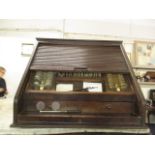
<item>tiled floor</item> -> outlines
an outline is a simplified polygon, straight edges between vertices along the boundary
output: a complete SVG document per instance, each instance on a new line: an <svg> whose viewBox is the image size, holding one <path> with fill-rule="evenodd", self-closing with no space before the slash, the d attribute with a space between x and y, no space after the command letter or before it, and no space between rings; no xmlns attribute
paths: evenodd
<svg viewBox="0 0 155 155"><path fill-rule="evenodd" d="M81 128L16 128L10 127L13 121L13 98L9 97L5 99L0 99L0 134L28 134L32 135L37 134L65 134L70 133L74 134L81 133L89 134L96 133L94 134L108 133L115 134L113 133L123 134L123 133L127 134L133 132L131 133L139 134L144 133L148 134L150 132L149 128L148 130L134 129L99 129Z"/></svg>

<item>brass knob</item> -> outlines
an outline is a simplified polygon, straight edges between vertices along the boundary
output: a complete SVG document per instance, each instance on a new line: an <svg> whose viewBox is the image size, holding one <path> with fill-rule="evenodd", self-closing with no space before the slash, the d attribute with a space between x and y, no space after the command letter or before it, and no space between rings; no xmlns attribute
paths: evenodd
<svg viewBox="0 0 155 155"><path fill-rule="evenodd" d="M108 110L112 109L111 104L107 104L106 106L105 104L105 109L109 109Z"/></svg>

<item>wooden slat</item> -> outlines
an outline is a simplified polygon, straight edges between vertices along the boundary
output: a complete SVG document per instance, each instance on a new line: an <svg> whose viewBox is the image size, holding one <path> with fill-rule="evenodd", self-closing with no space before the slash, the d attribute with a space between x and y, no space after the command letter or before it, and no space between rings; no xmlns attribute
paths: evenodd
<svg viewBox="0 0 155 155"><path fill-rule="evenodd" d="M127 71L128 69L127 67L119 46L95 46L81 45L83 46L75 45L77 46L69 45L53 45L49 44L51 45L44 45L40 46L36 52L35 57L32 63L31 68L32 69L40 66L42 68L50 68L50 66L53 70L54 66L58 69L58 66L68 67L72 67L72 69L76 68L77 67L83 67L96 70L96 69L104 71L114 70L123 71Z"/></svg>
<svg viewBox="0 0 155 155"><path fill-rule="evenodd" d="M123 92L122 94L121 92L117 93L108 92L102 93L96 93L90 92L92 93L82 92L61 92L43 91L39 92L35 91L31 90L33 91L28 91L28 92L24 94L23 99L24 97L24 100L43 100L56 100L61 101L70 99L68 100L72 101L76 100L81 101L88 101L86 102L93 101L121 101L134 102L136 101L136 97L134 93Z"/></svg>

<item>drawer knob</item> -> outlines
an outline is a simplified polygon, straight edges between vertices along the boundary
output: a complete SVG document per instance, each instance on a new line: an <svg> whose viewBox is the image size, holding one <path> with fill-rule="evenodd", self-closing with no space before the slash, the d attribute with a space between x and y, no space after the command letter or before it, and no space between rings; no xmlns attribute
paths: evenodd
<svg viewBox="0 0 155 155"><path fill-rule="evenodd" d="M107 104L106 106L105 104L105 109L109 109L108 110L112 109L111 104Z"/></svg>

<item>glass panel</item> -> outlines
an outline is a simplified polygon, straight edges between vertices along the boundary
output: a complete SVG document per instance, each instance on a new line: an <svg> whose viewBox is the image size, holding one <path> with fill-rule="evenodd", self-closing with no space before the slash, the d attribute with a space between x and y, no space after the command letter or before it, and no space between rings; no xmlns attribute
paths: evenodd
<svg viewBox="0 0 155 155"><path fill-rule="evenodd" d="M28 89L33 90L39 90L41 91L48 90L60 92L109 92L124 92L129 91L131 90L129 84L129 78L127 75L119 74L113 74L107 73L109 74L98 72L59 72L41 71L35 71L31 73L28 85Z"/></svg>
<svg viewBox="0 0 155 155"><path fill-rule="evenodd" d="M106 74L106 82L107 80L106 85L106 91L113 91L117 92L124 91L122 92L127 91L129 90L129 85L124 75L120 74Z"/></svg>
<svg viewBox="0 0 155 155"><path fill-rule="evenodd" d="M54 77L55 79L55 74L54 72L50 72L36 71L37 72L33 72L30 77L29 85L29 89L38 90L49 90L53 89L54 85L54 80L55 82Z"/></svg>

